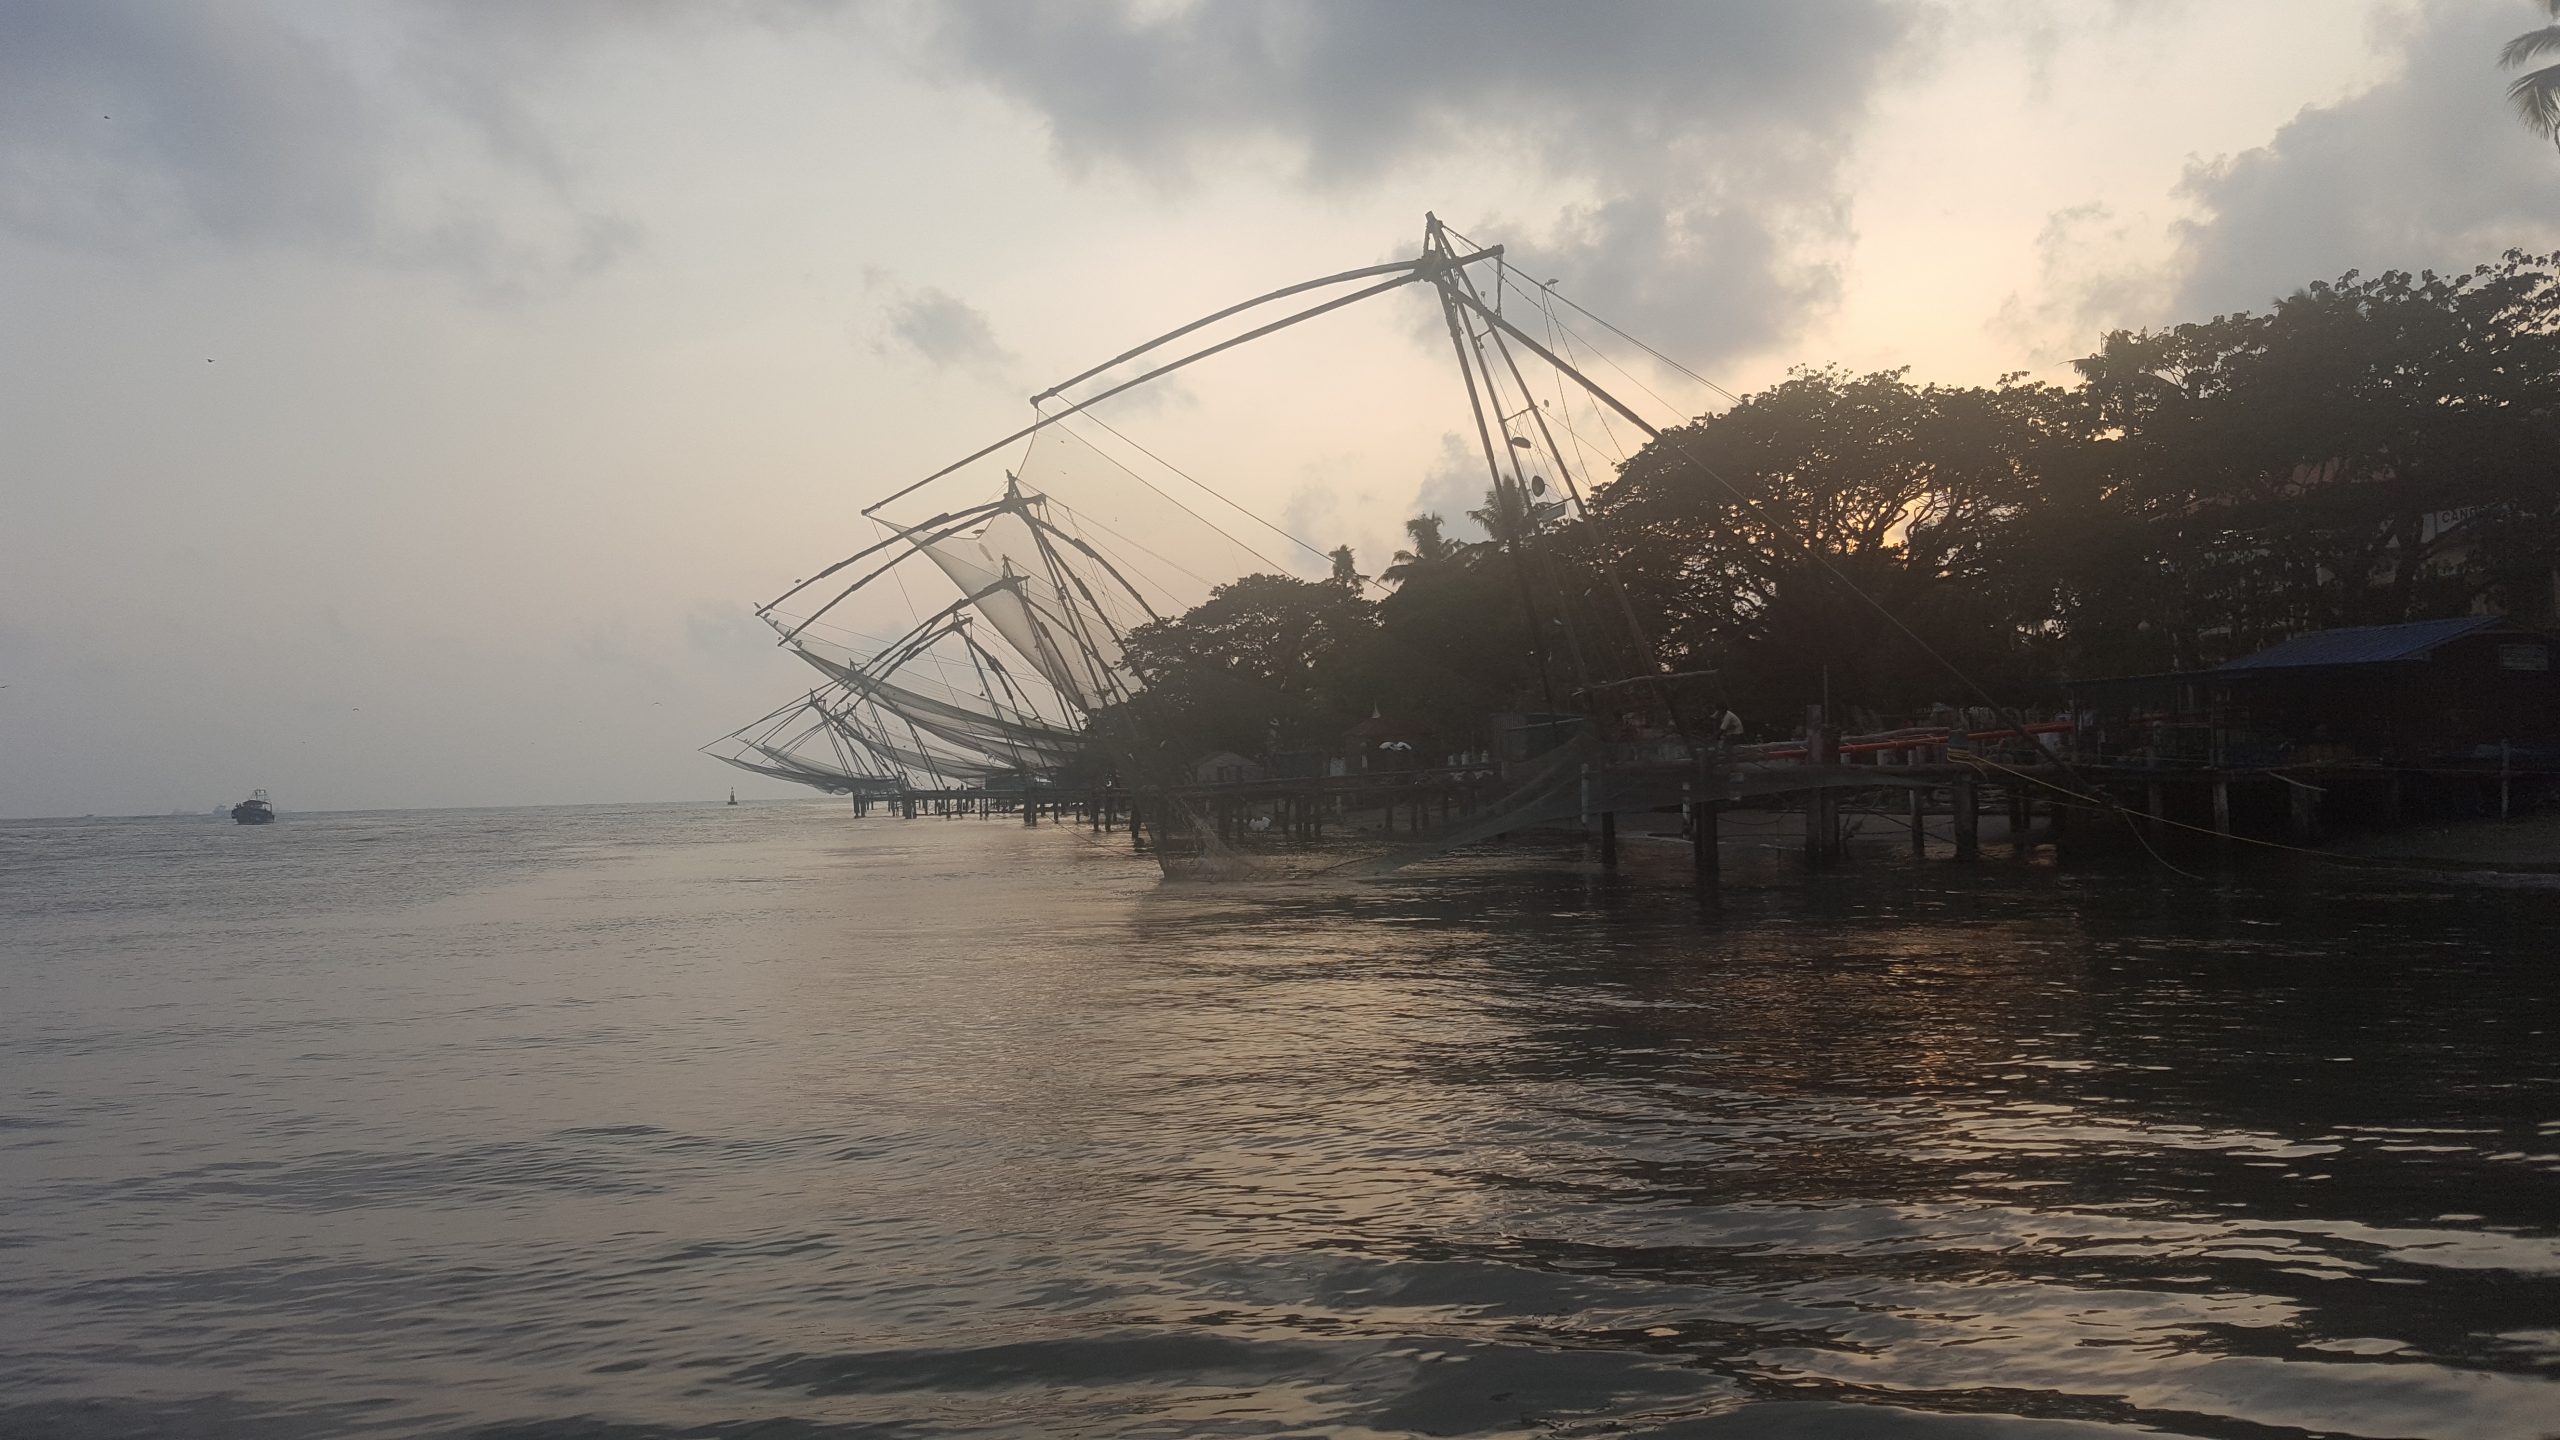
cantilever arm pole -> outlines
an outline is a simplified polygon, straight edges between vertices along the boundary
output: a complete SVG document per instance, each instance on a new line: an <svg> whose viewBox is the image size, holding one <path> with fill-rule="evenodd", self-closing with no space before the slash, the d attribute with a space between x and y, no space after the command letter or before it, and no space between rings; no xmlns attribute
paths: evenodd
<svg viewBox="0 0 2560 1440"><path fill-rule="evenodd" d="M919 553L923 544L946 539L990 510L1002 510L1006 502L997 503L947 515L939 526L900 529L897 535L866 550L865 554L873 553L898 540L907 540L917 548L909 553ZM782 633L778 644L786 644L851 595L909 558L909 554L901 554L869 572L848 586L836 596ZM767 622L779 628L779 623L767 614Z"/></svg>
<svg viewBox="0 0 2560 1440"><path fill-rule="evenodd" d="M918 623L914 628L860 663L849 667L839 681L850 699L863 699L960 620L968 609L995 592L1012 588L1014 580L1002 580L957 599Z"/></svg>
<svg viewBox="0 0 2560 1440"><path fill-rule="evenodd" d="M1663 431L1627 406L1613 394L1515 325L1475 295L1457 287L1443 287L1445 292L1454 291L1454 299L1493 325L1571 379L1652 438L1659 438Z"/></svg>
<svg viewBox="0 0 2560 1440"><path fill-rule="evenodd" d="M1470 358L1463 334L1458 305L1460 288L1448 280L1444 271L1434 270L1433 279L1461 373L1493 489L1495 520L1499 523L1504 479L1491 439L1491 431L1477 383L1477 365L1482 357ZM1549 714L1556 710L1545 643L1541 635L1543 621L1538 610L1522 558L1522 545L1517 534L1498 534L1494 537L1507 551L1529 629L1529 639L1542 698ZM1446 250L1443 228L1435 217L1429 217L1428 245Z"/></svg>
<svg viewBox="0 0 2560 1440"><path fill-rule="evenodd" d="M1138 603L1151 622L1164 619L1131 581L1096 548L1081 538L1043 520L1034 518L1025 511L1022 517L1031 525L1066 542L1093 560Z"/></svg>
<svg viewBox="0 0 2560 1440"><path fill-rule="evenodd" d="M787 702L759 717L697 748L701 753L710 753L711 747L735 740L742 740L745 735L782 718L788 713L801 706L803 702L795 700Z"/></svg>
<svg viewBox="0 0 2560 1440"><path fill-rule="evenodd" d="M1332 284L1381 275L1418 270L1428 263L1424 257L1350 270L1290 285L1230 306L1158 336L1056 384L1030 398L1036 403L1056 397L1060 392L1181 337L1260 305Z"/></svg>
<svg viewBox="0 0 2560 1440"><path fill-rule="evenodd" d="M999 656L976 640L970 629L964 627L959 633L974 662L979 664L983 675L990 672L1012 702L1017 713L1027 717L1029 721L1044 726L1051 725L1046 717L1015 682Z"/></svg>
<svg viewBox="0 0 2560 1440"><path fill-rule="evenodd" d="M962 468L1118 394L1222 352L1315 317L1413 282L1427 273L1419 268L1399 273L1385 281L1295 313L1157 367L1053 413L1045 413L1032 424L979 449L864 508L866 516ZM1458 266L1501 253L1499 246L1445 263Z"/></svg>
<svg viewBox="0 0 2560 1440"><path fill-rule="evenodd" d="M758 616L764 616L802 590L885 548L896 544L910 533L930 530L955 522L963 523L1002 508L1005 502L1000 500L941 514L902 530L822 569L756 610Z"/></svg>
<svg viewBox="0 0 2560 1440"><path fill-rule="evenodd" d="M1655 679L1654 692L1677 733L1687 734L1676 696L1662 673L1662 663L1651 636L1639 618L1615 564L1604 557L1601 565L1645 669ZM1556 442L1543 411L1533 401L1528 412L1578 513L1588 522L1594 515ZM1525 399L1534 399L1502 332L1495 331L1492 338L1514 383ZM1457 283L1468 299L1482 302L1470 278L1461 274ZM1592 687L1586 678L1585 691L1603 687ZM1524 506L1530 497L1523 495Z"/></svg>
<svg viewBox="0 0 2560 1440"><path fill-rule="evenodd" d="M988 594L983 591L976 595L967 596L922 624L900 640L852 669L859 682L848 680L848 693L869 697L896 672L921 655L936 641L965 624L967 618L961 612Z"/></svg>

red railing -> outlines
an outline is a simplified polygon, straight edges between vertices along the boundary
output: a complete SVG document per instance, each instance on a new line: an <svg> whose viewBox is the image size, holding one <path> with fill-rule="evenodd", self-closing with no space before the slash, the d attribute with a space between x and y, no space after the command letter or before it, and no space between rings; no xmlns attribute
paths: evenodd
<svg viewBox="0 0 2560 1440"><path fill-rule="evenodd" d="M1998 726L1984 729L1959 731L1951 727L1924 727L1843 737L1835 752L1842 761L1858 756L1952 748L1960 734L1969 747L2016 738L2021 727L2031 736L2072 733L2076 728L2075 721L2063 719L2028 724L2022 727ZM1738 760L1781 761L1808 761L1813 749L1807 742L1792 741L1733 747L1731 754Z"/></svg>

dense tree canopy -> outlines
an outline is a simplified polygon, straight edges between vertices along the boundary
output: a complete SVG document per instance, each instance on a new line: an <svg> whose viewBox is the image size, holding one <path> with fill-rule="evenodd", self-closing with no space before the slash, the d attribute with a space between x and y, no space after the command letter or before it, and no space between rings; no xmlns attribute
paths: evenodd
<svg viewBox="0 0 2560 1440"><path fill-rule="evenodd" d="M1827 686L1841 715L1893 719L1940 701L2053 705L2061 678L2207 666L2303 630L2499 610L2548 621L2560 586L2560 256L2513 255L2464 275L2390 273L2311 285L2266 311L2105 337L2068 387L2008 379L1986 388L1913 384L1904 373L1805 369L1721 412L1670 430L1629 459L1583 519L1511 490L1488 495L1489 543L1452 544L1435 515L1416 516L1386 576L1394 593L1372 603L1343 555L1331 581L1249 576L1187 615L1139 631L1129 652L1159 714L1192 750L1324 748L1372 712L1430 727L1450 750L1483 745L1490 712L1558 703L1646 667L1637 631L1674 670L1713 672L1713 695L1769 730L1785 730Z"/></svg>
<svg viewBox="0 0 2560 1440"><path fill-rule="evenodd" d="M1278 575L1252 575L1216 589L1205 603L1176 619L1141 626L1128 636L1125 661L1142 683L1151 712L1137 718L1187 737L1194 750L1231 750L1245 754L1330 746L1369 706L1356 689L1364 655L1375 647L1378 605L1364 598L1355 582L1309 581Z"/></svg>
<svg viewBox="0 0 2560 1440"><path fill-rule="evenodd" d="M2113 334L2077 368L2115 449L2111 520L2097 541L2127 548L2113 559L2123 587L2088 599L2147 617L2158 639L2142 657L2158 668L2207 664L2298 631L2467 613L2477 605L2536 614L2546 609L2559 506L2560 294L2548 258L2517 256L2463 276L2391 274L2308 286L2264 315L2238 314L2158 332Z"/></svg>
<svg viewBox="0 0 2560 1440"><path fill-rule="evenodd" d="M1739 704L1785 708L1822 692L1826 670L1835 698L1872 707L1907 708L1956 694L1934 652L1988 682L2011 688L2048 663L2058 570L2037 526L2049 472L2071 472L2071 450L2087 441L2088 411L2069 392L2017 383L1984 390L1913 386L1899 371L1858 377L1826 370L1801 372L1723 413L1668 432L1631 459L1599 505L1604 549L1658 623L1666 654L1680 669L1720 665Z"/></svg>

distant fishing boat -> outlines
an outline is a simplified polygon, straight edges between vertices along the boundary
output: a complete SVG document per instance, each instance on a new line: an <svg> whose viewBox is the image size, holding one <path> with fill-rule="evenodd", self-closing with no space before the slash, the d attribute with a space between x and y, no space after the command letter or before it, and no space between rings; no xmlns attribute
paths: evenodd
<svg viewBox="0 0 2560 1440"><path fill-rule="evenodd" d="M266 789L261 788L255 790L250 798L235 805L229 811L231 818L237 823L244 825L271 824L276 817Z"/></svg>

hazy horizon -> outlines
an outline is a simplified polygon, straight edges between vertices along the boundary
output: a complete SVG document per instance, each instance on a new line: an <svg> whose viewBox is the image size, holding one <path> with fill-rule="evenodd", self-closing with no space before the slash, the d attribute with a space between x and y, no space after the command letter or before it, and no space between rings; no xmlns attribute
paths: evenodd
<svg viewBox="0 0 2560 1440"><path fill-rule="evenodd" d="M37 0L0 9L0 434L0 816L198 813L266 787L285 812L631 803L797 794L694 752L810 683L749 610L872 536L860 507L1021 423L1027 395L1160 329L1271 286L1411 252L1429 209L1738 392L1822 363L1972 384L2018 369L2057 377L2104 332L2246 309L2345 269L2452 268L2560 243L2560 154L2513 121L2495 51L2543 15L2530 1L2067 5L1850 0L1749 7L1130 5L253 3L215 9ZM1105 413L1293 530L1383 565L1405 516L1481 489L1442 459L1466 416L1444 349L1404 305L1365 306L1267 359L1189 372L1171 404Z"/></svg>

